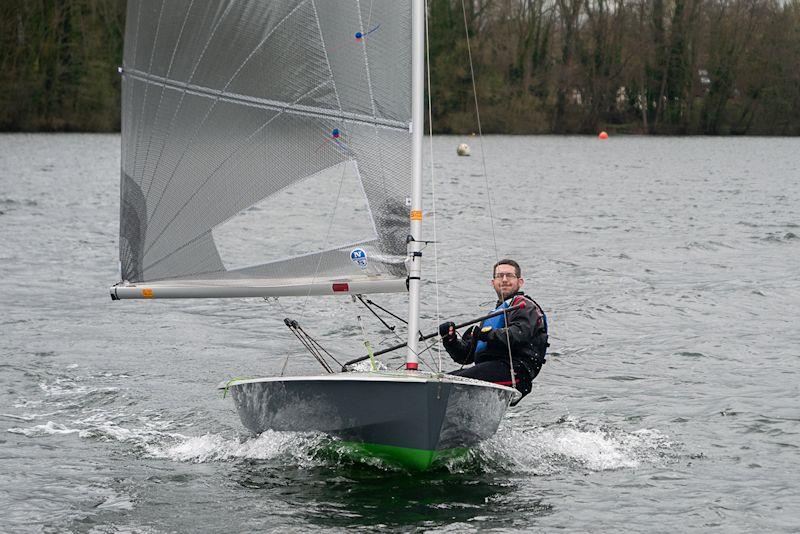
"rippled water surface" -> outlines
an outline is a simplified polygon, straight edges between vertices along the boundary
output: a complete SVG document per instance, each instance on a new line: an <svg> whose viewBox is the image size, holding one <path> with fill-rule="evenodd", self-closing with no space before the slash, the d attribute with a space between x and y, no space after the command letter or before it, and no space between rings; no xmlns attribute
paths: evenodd
<svg viewBox="0 0 800 534"><path fill-rule="evenodd" d="M478 529L659 532L692 531L796 531L800 524L798 372L800 368L800 139L680 138L489 137L483 142L491 194L487 194L479 141L471 138L473 157L455 157L458 138L435 138L436 241L425 254L424 330L432 330L440 319L474 316L491 306L490 265L499 254L522 262L528 290L549 313L552 354L528 399L508 413L497 435L468 455L420 475L357 459L325 436L269 433L251 437L240 424L230 399L222 399L215 385L232 377L278 374L287 354L289 372L310 373L318 369L281 322L293 316L339 356L361 355L363 338L353 317L361 312L374 345L396 341L349 299L111 302L106 288L117 281L119 137L89 135L1 135L0 140L0 514L0 531L101 532L384 530L474 531ZM398 295L374 298L383 305L404 314L404 299ZM426 235L434 235L429 200Z"/></svg>

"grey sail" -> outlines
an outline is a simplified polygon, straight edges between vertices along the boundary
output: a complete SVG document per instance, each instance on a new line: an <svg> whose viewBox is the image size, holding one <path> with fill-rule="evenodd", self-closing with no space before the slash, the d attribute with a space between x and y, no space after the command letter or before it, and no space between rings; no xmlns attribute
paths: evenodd
<svg viewBox="0 0 800 534"><path fill-rule="evenodd" d="M122 280L130 284L169 285L173 287L309 286L317 282L392 282L379 287L404 291L406 246L409 222L411 86L411 3L386 0L280 0L266 1L132 0L128 2L122 81L122 142L120 256Z"/></svg>

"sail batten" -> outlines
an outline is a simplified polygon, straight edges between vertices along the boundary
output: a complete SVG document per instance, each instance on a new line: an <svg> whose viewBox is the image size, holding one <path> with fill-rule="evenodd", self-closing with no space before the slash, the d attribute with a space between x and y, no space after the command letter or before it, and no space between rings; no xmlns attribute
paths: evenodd
<svg viewBox="0 0 800 534"><path fill-rule="evenodd" d="M201 86L135 70L124 71L123 75L131 78L187 93L192 95L217 99L228 102L241 104L255 108L311 117L333 119L347 123L354 123L404 131L409 131L410 123L381 118L376 115L363 114L348 112L327 108L299 105L288 102L274 101ZM326 80L310 91L312 93L325 86L334 83L330 80Z"/></svg>
<svg viewBox="0 0 800 534"><path fill-rule="evenodd" d="M411 180L410 147L410 4L388 0L320 2L313 0L240 0L217 3L174 0L166 9L162 0L129 1L123 69L120 258L123 280L130 284L189 279L233 280L249 277L279 281L287 279L386 277L404 282L409 213L407 198ZM219 232L221 227L242 229L241 233Z"/></svg>

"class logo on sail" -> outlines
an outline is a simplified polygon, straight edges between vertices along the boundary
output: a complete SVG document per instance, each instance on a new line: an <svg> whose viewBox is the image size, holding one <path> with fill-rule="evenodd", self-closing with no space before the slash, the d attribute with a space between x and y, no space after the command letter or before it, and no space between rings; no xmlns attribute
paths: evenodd
<svg viewBox="0 0 800 534"><path fill-rule="evenodd" d="M361 270L365 270L367 267L367 258L366 253L363 249L359 248L354 248L350 253L350 260L356 263Z"/></svg>

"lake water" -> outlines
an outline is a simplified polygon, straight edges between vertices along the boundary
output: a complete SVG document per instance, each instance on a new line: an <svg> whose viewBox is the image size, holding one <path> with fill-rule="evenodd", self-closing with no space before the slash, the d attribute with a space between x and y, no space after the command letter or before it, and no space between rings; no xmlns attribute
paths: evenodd
<svg viewBox="0 0 800 534"><path fill-rule="evenodd" d="M323 436L268 433L253 438L242 428L230 399L222 399L215 385L232 377L278 374L287 354L289 372L317 372L316 365L282 323L284 316L294 317L338 355L362 355L362 336L352 316L362 313L373 344L395 341L349 299L110 301L107 288L118 280L119 137L100 135L1 135L0 144L0 532L100 532L405 531L552 530L607 532L797 532L800 527L800 391L800 139L763 138L485 137L488 194L478 138L435 137L436 245L425 250L425 276L440 283L425 282L424 331L431 331L440 320L472 317L491 307L490 266L499 255L519 259L529 291L549 314L552 352L529 397L509 412L496 436L465 457L419 475L357 460ZM376 302L405 315L402 294L375 298ZM465 139L473 147L473 157L457 158L454 147ZM427 215L425 232L432 237L432 215Z"/></svg>

